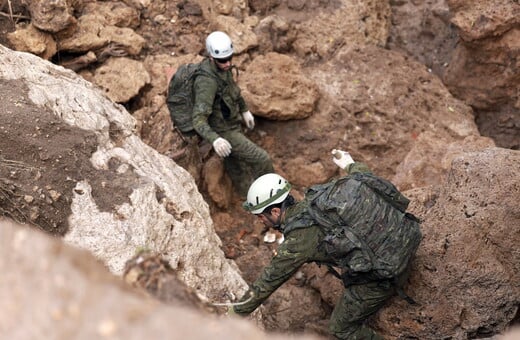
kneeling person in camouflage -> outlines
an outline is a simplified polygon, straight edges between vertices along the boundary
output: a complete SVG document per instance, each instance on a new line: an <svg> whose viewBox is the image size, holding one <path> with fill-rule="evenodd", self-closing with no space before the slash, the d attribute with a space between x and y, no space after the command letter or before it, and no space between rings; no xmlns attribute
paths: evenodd
<svg viewBox="0 0 520 340"><path fill-rule="evenodd" d="M291 186L285 179L273 173L260 176L250 187L244 207L259 218L267 226L280 230L284 235L284 242L279 246L277 254L242 298L241 303L234 306L232 312L241 315L246 315L252 312L305 263L314 262L327 265L332 271L334 267L342 269L342 273L334 273L343 280L345 291L333 310L329 326L331 334L340 339L383 339L364 324L365 320L383 306L387 300L398 292L402 293L402 285L406 279L410 262L422 238L418 220L411 214L405 212L409 202L390 182L373 175L365 164L355 162L346 151L332 150L340 156L333 159L336 164L347 171L349 175L324 184L311 187L301 202L296 202L289 193Z"/></svg>

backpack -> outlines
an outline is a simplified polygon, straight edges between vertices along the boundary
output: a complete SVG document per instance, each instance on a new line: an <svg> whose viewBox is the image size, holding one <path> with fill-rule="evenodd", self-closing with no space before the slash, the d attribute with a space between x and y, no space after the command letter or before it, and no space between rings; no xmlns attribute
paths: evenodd
<svg viewBox="0 0 520 340"><path fill-rule="evenodd" d="M409 201L392 183L380 177L367 173L356 173L322 185L312 186L305 195L309 197L308 213L324 230L326 235L319 246L334 260L335 264L343 269L347 280L351 282L364 282L368 281L395 278L405 271L420 242L422 237L419 226L419 220L414 216L406 212Z"/></svg>
<svg viewBox="0 0 520 340"><path fill-rule="evenodd" d="M199 75L203 74L217 80L220 86L221 80L213 74L202 69L201 63L190 63L180 65L175 73L170 80L168 90L167 104L170 114L170 116L175 126L182 132L189 132L193 130L192 115L194 103L193 85L195 78Z"/></svg>

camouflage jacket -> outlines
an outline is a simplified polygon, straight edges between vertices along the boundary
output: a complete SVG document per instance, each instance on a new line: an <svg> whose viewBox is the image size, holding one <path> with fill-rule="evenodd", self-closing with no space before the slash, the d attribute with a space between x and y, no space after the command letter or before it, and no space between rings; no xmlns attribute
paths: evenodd
<svg viewBox="0 0 520 340"><path fill-rule="evenodd" d="M212 143L219 137L219 133L235 129L240 129L241 119L241 113L248 110L247 106L241 94L238 86L235 82L231 71L221 71L217 67L210 59L204 59L201 64L202 68L207 72L214 74L216 78L204 75L198 75L194 82L194 93L195 99L193 113L193 124L194 128L201 137Z"/></svg>
<svg viewBox="0 0 520 340"><path fill-rule="evenodd" d="M285 282L305 263L313 262L334 265L334 260L319 246L325 236L324 230L312 219L307 211L309 201L307 197L300 202L292 206L287 209L281 226L281 230L284 235L284 241L279 247L276 255L272 258L271 262L263 271L261 275L251 286L249 290L240 301L243 302L250 298L250 301L242 305L238 305L234 307L234 311L238 314L248 314L252 312L261 304L279 287ZM357 172L371 172L364 163L353 163L347 169L350 174Z"/></svg>

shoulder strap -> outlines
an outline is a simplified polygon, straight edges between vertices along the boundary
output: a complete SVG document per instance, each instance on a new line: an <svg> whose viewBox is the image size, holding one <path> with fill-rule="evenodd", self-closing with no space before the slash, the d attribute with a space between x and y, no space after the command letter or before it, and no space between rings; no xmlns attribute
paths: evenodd
<svg viewBox="0 0 520 340"><path fill-rule="evenodd" d="M200 75L203 75L216 80L219 90L220 90L225 86L225 82L219 77L211 72L208 71L203 68L201 63L199 63L199 65L198 69L194 72L193 77L196 77Z"/></svg>

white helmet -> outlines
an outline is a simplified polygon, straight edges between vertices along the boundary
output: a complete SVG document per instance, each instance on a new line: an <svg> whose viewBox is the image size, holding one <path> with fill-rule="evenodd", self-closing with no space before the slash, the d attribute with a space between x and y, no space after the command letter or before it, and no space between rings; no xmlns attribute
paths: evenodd
<svg viewBox="0 0 520 340"><path fill-rule="evenodd" d="M261 176L254 181L249 188L246 201L243 205L244 209L245 209L253 214L260 214L269 206L282 202L288 196L291 186L289 182L277 174L273 173L269 173Z"/></svg>
<svg viewBox="0 0 520 340"><path fill-rule="evenodd" d="M206 49L208 53L211 57L220 59L228 57L233 54L233 46L232 42L230 38L226 33L219 31L215 31L208 36L206 40Z"/></svg>

